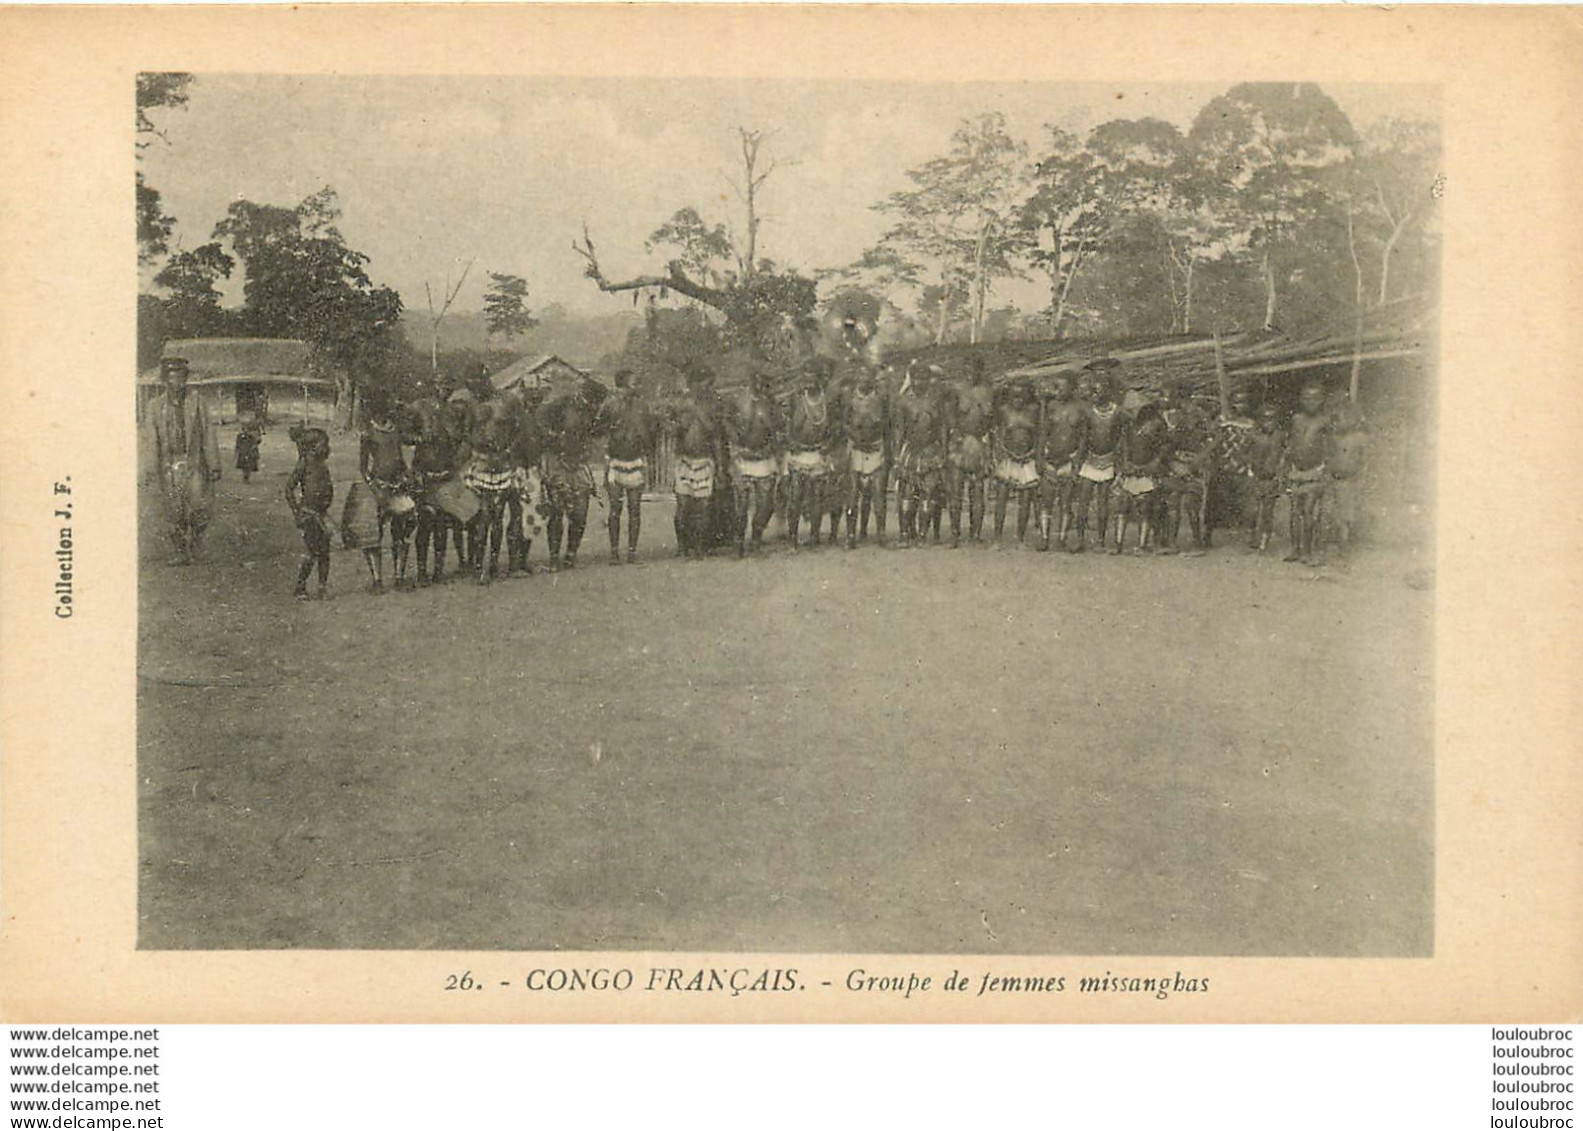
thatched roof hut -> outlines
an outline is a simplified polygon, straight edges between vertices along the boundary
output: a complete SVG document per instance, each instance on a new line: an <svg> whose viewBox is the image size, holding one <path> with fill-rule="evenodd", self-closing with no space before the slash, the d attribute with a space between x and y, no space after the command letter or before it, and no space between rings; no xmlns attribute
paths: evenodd
<svg viewBox="0 0 1583 1131"><path fill-rule="evenodd" d="M587 372L553 354L520 359L490 376L491 385L498 394L517 389L557 389L574 384L589 376Z"/></svg>
<svg viewBox="0 0 1583 1131"><path fill-rule="evenodd" d="M317 370L309 343L290 339L213 338L168 340L162 350L162 359L183 357L189 364L188 386L203 395L221 420L251 410L307 419L334 400L335 381ZM161 384L158 367L145 370L138 376L140 410Z"/></svg>

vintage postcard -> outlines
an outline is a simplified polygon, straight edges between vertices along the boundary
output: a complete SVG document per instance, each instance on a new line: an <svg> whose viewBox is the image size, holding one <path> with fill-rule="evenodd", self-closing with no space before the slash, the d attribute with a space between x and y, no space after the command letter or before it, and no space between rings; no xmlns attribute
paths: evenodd
<svg viewBox="0 0 1583 1131"><path fill-rule="evenodd" d="M1560 497L1578 447L1580 22L1564 10L515 7L6 11L1 131L15 157L0 222L3 377L4 1010L9 1018L194 1021L1453 1021L1575 1018L1583 1004L1578 518Z"/></svg>

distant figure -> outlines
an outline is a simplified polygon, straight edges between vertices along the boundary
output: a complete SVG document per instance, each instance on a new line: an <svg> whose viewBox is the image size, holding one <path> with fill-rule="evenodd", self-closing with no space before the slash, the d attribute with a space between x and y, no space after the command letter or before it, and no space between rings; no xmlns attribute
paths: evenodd
<svg viewBox="0 0 1583 1131"><path fill-rule="evenodd" d="M1285 464L1287 436L1280 426L1280 411L1274 404L1265 404L1260 408L1257 426L1244 449L1251 485L1252 525L1249 536L1249 548L1261 553L1267 551L1272 536L1275 505L1283 490L1281 475Z"/></svg>
<svg viewBox="0 0 1583 1131"><path fill-rule="evenodd" d="M292 595L300 601L308 598L307 582L316 566L318 577L317 597L326 599L330 565L331 542L329 512L334 497L334 488L327 462L330 452L330 441L327 433L318 428L304 430L293 428L293 438L297 443L299 458L287 482L285 494L304 542L305 549Z"/></svg>
<svg viewBox="0 0 1583 1131"><path fill-rule="evenodd" d="M620 564L621 518L624 504L628 516L626 562L636 563L641 526L643 493L647 483L647 455L654 443L655 419L647 404L631 387L631 370L621 369L614 374L615 393L601 405L596 417L595 431L607 437L605 484L609 507L608 528L611 565Z"/></svg>
<svg viewBox="0 0 1583 1131"><path fill-rule="evenodd" d="M1362 493L1369 438L1366 421L1356 405L1345 400L1336 410L1329 436L1325 463L1329 476L1324 505L1329 538L1338 553L1344 557L1350 554L1356 527L1362 516Z"/></svg>
<svg viewBox="0 0 1583 1131"><path fill-rule="evenodd" d="M254 414L250 413L242 418L235 440L235 466L242 474L243 482L249 482L251 474L259 470L259 460L262 432L262 425Z"/></svg>
<svg viewBox="0 0 1583 1131"><path fill-rule="evenodd" d="M1326 476L1325 456L1330 442L1331 417L1326 411L1326 392L1321 382L1310 380L1304 384L1299 396L1299 407L1292 417L1287 450L1287 493L1291 509L1290 520L1292 547L1284 560L1289 562L1302 561L1311 565L1323 564L1323 549L1320 537Z"/></svg>
<svg viewBox="0 0 1583 1131"><path fill-rule="evenodd" d="M161 487L166 527L173 549L170 565L188 565L200 554L202 539L213 512L213 484L221 475L217 438L208 413L200 398L187 398L188 360L171 356L161 362L162 393L151 403L149 412L154 434L156 473Z"/></svg>

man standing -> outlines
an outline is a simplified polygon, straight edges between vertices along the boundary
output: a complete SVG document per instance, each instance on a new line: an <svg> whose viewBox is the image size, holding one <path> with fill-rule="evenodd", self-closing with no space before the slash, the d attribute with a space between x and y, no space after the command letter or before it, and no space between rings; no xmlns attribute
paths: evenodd
<svg viewBox="0 0 1583 1131"><path fill-rule="evenodd" d="M1213 455L1214 440L1208 418L1193 403L1190 389L1184 379L1176 379L1166 384L1166 406L1162 414L1167 427L1168 473L1163 482L1165 509L1160 539L1162 553L1173 554L1180 550L1184 517L1190 532L1191 548L1195 551L1203 550L1207 524L1207 478Z"/></svg>
<svg viewBox="0 0 1583 1131"><path fill-rule="evenodd" d="M937 388L925 387L909 374L893 403L891 431L896 450L900 543L903 548L920 547L931 534L935 543L939 540L941 507L945 504L947 473L947 440L944 409L941 403L945 392Z"/></svg>
<svg viewBox="0 0 1583 1131"><path fill-rule="evenodd" d="M363 546L370 577L371 591L377 594L384 592L380 545L387 527L390 535L392 561L396 588L405 590L409 535L417 522L416 505L410 493L411 473L404 454L403 436L397 427L394 408L388 399L380 397L370 400L367 423L360 438L359 469L377 512L377 526L372 542Z"/></svg>
<svg viewBox="0 0 1583 1131"><path fill-rule="evenodd" d="M655 428L653 415L645 403L630 387L631 370L621 369L614 374L615 393L601 405L596 417L594 432L607 435L606 485L609 507L608 528L611 565L621 564L619 553L621 518L624 501L628 514L626 562L635 563L641 527L642 496L646 485L646 457L653 445Z"/></svg>
<svg viewBox="0 0 1583 1131"><path fill-rule="evenodd" d="M590 379L580 379L574 388L549 397L539 410L538 420L545 445L545 467L544 486L548 508L548 543L551 569L573 569L575 565L595 484L590 462L595 416L602 399L603 389ZM557 562L563 543L563 520L564 524L564 556Z"/></svg>
<svg viewBox="0 0 1583 1131"><path fill-rule="evenodd" d="M725 443L711 389L712 373L699 364L688 371L686 394L671 408L670 423L674 445L676 512L675 525L678 555L701 560L708 551L708 516Z"/></svg>
<svg viewBox="0 0 1583 1131"><path fill-rule="evenodd" d="M1083 459L1078 472L1078 495L1074 505L1076 521L1076 542L1073 553L1086 550L1087 524L1091 503L1096 511L1098 533L1097 548L1103 550L1106 544L1115 483L1124 457L1124 427L1126 420L1121 407L1120 363L1110 358L1099 358L1085 366L1083 391L1086 406L1084 424L1085 441Z"/></svg>
<svg viewBox="0 0 1583 1131"><path fill-rule="evenodd" d="M162 392L149 406L154 433L156 472L162 492L165 523L173 548L170 565L189 565L200 552L202 538L213 511L213 483L221 476L217 435L200 397L187 398L188 360L169 356L161 361Z"/></svg>
<svg viewBox="0 0 1583 1131"><path fill-rule="evenodd" d="M773 397L773 380L767 367L760 365L753 370L750 386L735 398L729 418L729 437L734 461L735 511L734 533L739 558L745 557L749 548L748 537L751 520L751 547L756 552L762 549L764 531L769 521L775 495L781 445L782 423L779 406Z"/></svg>
<svg viewBox="0 0 1583 1131"><path fill-rule="evenodd" d="M871 508L876 522L878 544L884 545L889 470L891 451L889 429L890 406L886 388L872 368L865 366L858 374L855 384L843 399L842 416L847 468L846 499L846 546L852 549L860 538L867 540Z"/></svg>
<svg viewBox="0 0 1583 1131"><path fill-rule="evenodd" d="M1087 404L1074 399L1075 379L1069 371L1057 374L1053 398L1045 407L1041 418L1040 443L1040 551L1047 551L1050 547L1053 524L1057 549L1065 551L1077 486L1077 473L1086 436Z"/></svg>
<svg viewBox="0 0 1583 1131"><path fill-rule="evenodd" d="M1229 413L1221 415L1217 424L1210 479L1208 485L1211 495L1207 509L1211 516L1221 512L1234 530L1246 526L1253 545L1257 544L1257 515L1259 507L1250 455L1256 424L1252 414L1252 398L1247 388L1239 387L1231 392L1228 399ZM1206 549L1211 543L1213 516L1205 524L1203 539Z"/></svg>
<svg viewBox="0 0 1583 1131"><path fill-rule="evenodd" d="M947 469L948 503L953 549L960 545L963 491L967 493L969 518L969 538L975 543L980 542L986 502L987 475L990 469L990 450L989 437L995 414L994 395L987 376L983 359L975 356L970 360L968 381L951 403L947 422L949 450Z"/></svg>
<svg viewBox="0 0 1583 1131"><path fill-rule="evenodd" d="M995 547L1000 548L1010 496L1016 494L1018 502L1016 535L1019 546L1025 541L1031 505L1040 482L1038 458L1040 409L1031 378L1021 377L1011 381L996 400L994 435L994 463L996 484L994 527Z"/></svg>
<svg viewBox="0 0 1583 1131"><path fill-rule="evenodd" d="M838 435L838 418L832 414L823 373L816 358L803 367L799 389L791 402L787 427L787 467L789 482L788 535L793 551L799 550L799 526L801 518L806 515L810 523L810 546L818 547L830 469L829 451Z"/></svg>

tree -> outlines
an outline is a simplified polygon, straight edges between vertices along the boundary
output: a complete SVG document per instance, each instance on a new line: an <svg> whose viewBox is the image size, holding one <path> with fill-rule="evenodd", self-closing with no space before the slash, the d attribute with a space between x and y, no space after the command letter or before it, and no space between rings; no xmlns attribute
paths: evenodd
<svg viewBox="0 0 1583 1131"><path fill-rule="evenodd" d="M651 234L645 243L645 249L651 253L658 247L670 247L678 253L667 261L667 269L674 274L699 280L713 287L724 287L728 280L717 264L730 261L734 253L729 231L723 223L709 227L695 208L689 206L681 209Z"/></svg>
<svg viewBox="0 0 1583 1131"><path fill-rule="evenodd" d="M393 364L402 340L396 326L403 306L399 295L389 287L374 285L366 272L367 256L350 247L336 224L341 214L336 194L328 185L293 208L237 200L214 229L214 240L228 242L244 271L242 325L256 336L298 338L308 341L319 359L333 368L349 420L355 420L357 400L370 389L386 387L396 376Z"/></svg>
<svg viewBox="0 0 1583 1131"><path fill-rule="evenodd" d="M930 329L930 339L934 345L944 344L948 336L949 327L970 315L967 286L944 283L932 283L924 286L919 290L916 303L916 309L921 320Z"/></svg>
<svg viewBox="0 0 1583 1131"><path fill-rule="evenodd" d="M1061 338L1070 292L1082 267L1100 247L1108 224L1099 166L1093 154L1076 135L1055 126L1046 126L1050 136L1046 155L1035 164L1031 173L1032 191L1018 211L1017 222L1028 234L1028 259L1049 276L1051 295L1049 317L1052 337Z"/></svg>
<svg viewBox="0 0 1583 1131"><path fill-rule="evenodd" d="M1195 119L1189 137L1204 159L1206 172L1219 184L1233 208L1249 249L1256 255L1265 289L1264 329L1275 329L1280 290L1291 269L1284 259L1298 245L1303 230L1328 205L1323 183L1324 172L1349 160L1358 140L1351 124L1339 106L1315 84L1243 83L1205 104Z"/></svg>
<svg viewBox="0 0 1583 1131"><path fill-rule="evenodd" d="M585 273L604 293L633 293L634 306L645 293L651 305L669 298L673 292L718 313L724 319L724 346L743 349L758 357L792 357L803 350L802 343L814 327L813 313L817 297L816 282L796 272L779 270L773 262L758 256L758 194L776 166L761 167L758 159L764 135L740 128L744 178L740 190L748 211L747 243L739 250L725 224L710 225L694 207L682 208L646 240L646 251L670 247L678 253L667 261L664 274L645 274L614 282L605 276L585 223L581 241L573 241L573 247L585 260Z"/></svg>
<svg viewBox="0 0 1583 1131"><path fill-rule="evenodd" d="M1101 190L1114 216L1125 214L1143 221L1133 225L1133 247L1145 255L1138 269L1162 280L1169 303L1171 332L1192 332L1196 275L1201 262L1224 252L1231 234L1224 220L1224 200L1196 145L1173 125L1156 118L1112 121L1094 128L1087 145L1100 168ZM1157 235L1157 247L1144 247L1135 241L1144 230Z"/></svg>
<svg viewBox="0 0 1583 1131"><path fill-rule="evenodd" d="M169 296L162 300L164 326L168 337L177 338L215 336L226 322L225 312L221 308L218 281L230 277L236 262L217 242L210 242L193 250L174 253L155 277L154 284L169 291Z"/></svg>
<svg viewBox="0 0 1583 1131"><path fill-rule="evenodd" d="M882 236L876 251L889 252L910 266L914 277L928 276L938 289L936 343L944 341L957 292L963 292L968 307L970 341L978 341L993 280L1019 274L1013 258L1023 249L1028 232L1017 224L1017 209L1027 157L1026 146L1008 136L1004 116L997 111L963 121L953 133L950 152L906 172L913 187L895 193L873 207L892 218L892 227Z"/></svg>
<svg viewBox="0 0 1583 1131"><path fill-rule="evenodd" d="M490 284L486 292L484 303L484 314L489 334L508 339L525 333L539 324L537 319L530 314L526 305L529 288L528 282L520 276L489 272Z"/></svg>
<svg viewBox="0 0 1583 1131"><path fill-rule="evenodd" d="M761 165L761 152L769 136L765 132L738 126L738 134L743 175L741 182L727 178L744 206L746 217L746 239L738 257L738 269L741 279L749 279L763 267L767 269L769 264L761 265L757 253L759 228L762 220L757 207L758 192L779 165L769 156L767 165Z"/></svg>
<svg viewBox="0 0 1583 1131"><path fill-rule="evenodd" d="M616 364L634 371L636 387L646 394L664 396L678 393L683 387L687 371L695 364L716 362L727 348L721 329L697 307L673 309L651 304L645 308L645 323L629 330L626 345Z"/></svg>
<svg viewBox="0 0 1583 1131"><path fill-rule="evenodd" d="M143 150L156 139L165 140L150 112L160 108L180 109L186 106L188 99L187 87L195 80L193 74L173 73L140 73L137 77L135 107L135 145L139 161ZM151 263L167 251L176 219L164 212L161 194L147 183L140 168L136 173L136 222L139 263Z"/></svg>
<svg viewBox="0 0 1583 1131"><path fill-rule="evenodd" d="M1383 118L1367 130L1360 153L1358 175L1364 185L1359 211L1381 229L1383 240L1379 255L1378 303L1389 302L1392 260L1404 236L1423 220L1438 198L1441 153L1438 128L1429 123Z"/></svg>

